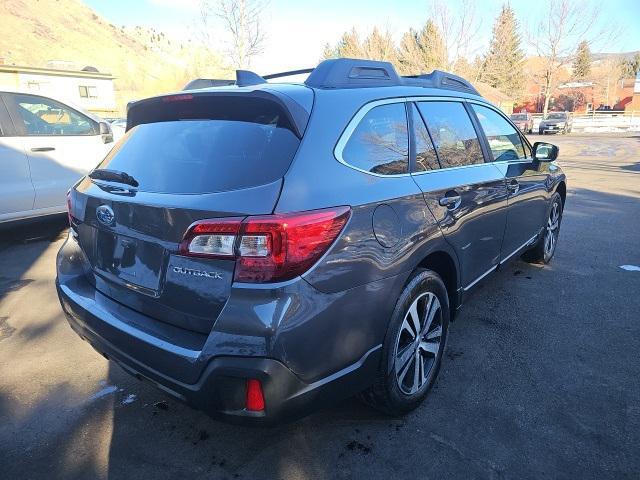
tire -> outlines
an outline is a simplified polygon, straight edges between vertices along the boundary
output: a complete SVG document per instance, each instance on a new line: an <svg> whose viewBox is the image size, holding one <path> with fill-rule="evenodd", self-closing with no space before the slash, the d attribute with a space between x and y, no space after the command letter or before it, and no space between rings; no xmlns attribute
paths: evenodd
<svg viewBox="0 0 640 480"><path fill-rule="evenodd" d="M563 210L563 203L560 195L557 192L553 195L547 215L547 223L545 224L544 233L534 245L533 247L522 255L523 260L532 263L548 264L554 256L557 245Z"/></svg>
<svg viewBox="0 0 640 480"><path fill-rule="evenodd" d="M447 291L442 279L433 271L419 268L412 276L400 295L393 312L385 337L382 350L382 357L375 383L367 390L361 394L361 400L386 414L396 416L404 414L418 407L431 388L437 377L446 343L450 316L450 309ZM410 312L417 312L420 334L416 336L415 314Z"/></svg>

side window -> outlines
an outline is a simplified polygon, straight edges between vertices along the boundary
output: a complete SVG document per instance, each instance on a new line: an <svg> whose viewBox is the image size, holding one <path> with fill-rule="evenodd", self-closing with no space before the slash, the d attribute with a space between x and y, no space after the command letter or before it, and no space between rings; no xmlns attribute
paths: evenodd
<svg viewBox="0 0 640 480"><path fill-rule="evenodd" d="M343 160L350 165L369 172L385 175L390 175L408 173L408 134L405 103L394 103L375 107L370 110L359 123L348 140L342 152Z"/></svg>
<svg viewBox="0 0 640 480"><path fill-rule="evenodd" d="M428 127L436 147L440 163L442 168L449 168L483 163L484 159L478 138L472 123L462 103L458 102L445 102L435 101L433 102L419 102L418 107Z"/></svg>
<svg viewBox="0 0 640 480"><path fill-rule="evenodd" d="M49 135L87 135L98 134L95 122L81 114L51 99L30 95L14 95L17 109L25 127L26 135L32 136Z"/></svg>
<svg viewBox="0 0 640 480"><path fill-rule="evenodd" d="M524 148L519 134L516 129L503 118L500 114L489 108L474 104L471 106L475 112L487 138L494 161L502 161L522 159L526 158Z"/></svg>
<svg viewBox="0 0 640 480"><path fill-rule="evenodd" d="M428 132L423 120L415 104L412 104L412 114L415 138L416 154L416 172L435 170L440 168L434 146Z"/></svg>

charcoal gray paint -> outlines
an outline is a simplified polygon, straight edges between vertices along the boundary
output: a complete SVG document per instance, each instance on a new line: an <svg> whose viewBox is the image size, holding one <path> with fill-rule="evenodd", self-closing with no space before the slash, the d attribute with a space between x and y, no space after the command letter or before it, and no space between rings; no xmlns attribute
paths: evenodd
<svg viewBox="0 0 640 480"><path fill-rule="evenodd" d="M544 224L544 212L551 194L565 177L555 164L535 162L501 162L409 175L383 177L364 173L337 161L335 146L352 118L366 103L382 100L406 101L434 97L481 101L476 96L428 88L397 87L300 91L302 87L268 86L281 94L304 99L302 108L310 113L305 133L293 163L281 181L244 190L197 195L171 195L136 192L82 179L73 190L73 214L79 221L77 238L71 235L58 254L58 293L72 327L96 348L136 374L150 379L162 388L200 408L219 413L222 408L207 396L220 398L211 381L223 371L233 376L263 378L266 392L279 400L267 412L272 416L283 406L352 394L373 381L388 322L400 292L411 273L430 253L448 254L456 267L455 290L462 290L499 262L502 254ZM316 265L301 277L277 284L233 284L233 262L180 256L177 248L188 227L199 219L302 211L342 205L351 206L351 217L336 242ZM115 213L114 225L99 225L94 214L100 205L108 205ZM454 210L440 206L438 199L452 189L461 195L462 203ZM213 278L181 274L173 268L216 272ZM522 186L516 194L507 195L507 180L516 178ZM225 412L235 416L251 416L248 412ZM224 87L248 92L252 88ZM340 391L326 394L338 385Z"/></svg>

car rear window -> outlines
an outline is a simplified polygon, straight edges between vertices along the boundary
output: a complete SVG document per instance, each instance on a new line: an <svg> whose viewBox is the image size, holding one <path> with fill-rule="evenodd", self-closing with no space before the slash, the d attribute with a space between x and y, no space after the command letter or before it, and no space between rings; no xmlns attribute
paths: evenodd
<svg viewBox="0 0 640 480"><path fill-rule="evenodd" d="M252 187L272 182L282 177L290 165L300 141L290 129L279 105L263 100L234 98L217 101L210 98L205 102L199 102L198 106L179 103L156 106L152 115L129 131L97 168L125 171L139 182L139 190L160 193L189 194L210 193Z"/></svg>

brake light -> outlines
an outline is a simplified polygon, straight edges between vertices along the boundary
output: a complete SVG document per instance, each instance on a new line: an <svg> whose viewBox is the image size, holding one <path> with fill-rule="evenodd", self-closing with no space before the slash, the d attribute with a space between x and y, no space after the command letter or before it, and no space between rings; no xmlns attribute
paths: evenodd
<svg viewBox="0 0 640 480"><path fill-rule="evenodd" d="M163 97L162 96L162 101L166 103L175 102L185 101L189 101L193 100L193 95L191 94L179 94L175 95L171 95Z"/></svg>
<svg viewBox="0 0 640 480"><path fill-rule="evenodd" d="M198 222L191 226L180 245L180 253L184 255L211 258L236 259L234 280L242 282L262 283L288 280L304 273L315 264L335 240L350 217L350 207L337 207L328 209L289 214L279 214L215 220L206 220Z"/></svg>

